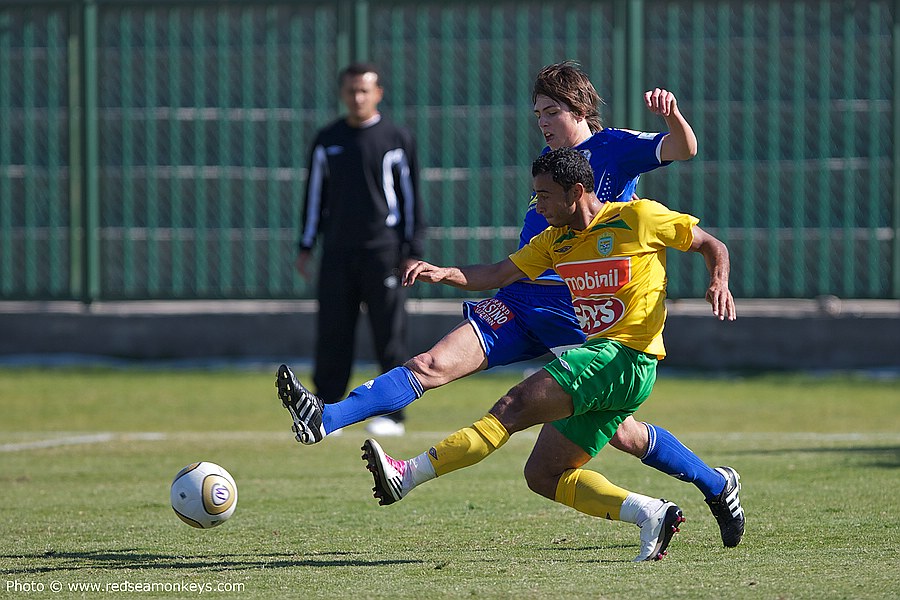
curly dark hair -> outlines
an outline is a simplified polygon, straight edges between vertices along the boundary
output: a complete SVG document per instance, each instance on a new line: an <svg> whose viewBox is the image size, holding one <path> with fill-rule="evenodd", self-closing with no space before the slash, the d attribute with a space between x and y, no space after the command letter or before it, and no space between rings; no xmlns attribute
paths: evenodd
<svg viewBox="0 0 900 600"><path fill-rule="evenodd" d="M579 63L572 61L565 61L545 66L538 74L533 85L532 104L536 101L538 95L544 95L558 102L564 103L571 109L573 113L586 119L590 128L593 133L600 131L603 127L599 111L599 106L602 100L587 76L581 69Z"/></svg>
<svg viewBox="0 0 900 600"><path fill-rule="evenodd" d="M561 148L549 152L537 158L532 165L532 177L543 174L550 174L554 182L562 186L567 191L580 182L588 192L593 191L594 180L592 168L587 158L580 152L571 148Z"/></svg>

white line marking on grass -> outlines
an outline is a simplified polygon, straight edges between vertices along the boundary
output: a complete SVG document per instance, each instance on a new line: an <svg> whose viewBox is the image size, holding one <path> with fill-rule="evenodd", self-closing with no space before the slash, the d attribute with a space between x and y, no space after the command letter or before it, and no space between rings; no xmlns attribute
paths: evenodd
<svg viewBox="0 0 900 600"><path fill-rule="evenodd" d="M29 442L17 443L0 445L0 452L13 452L25 450L39 449L70 445L76 445L108 442L115 438L112 434L106 433L100 434L77 436L40 440Z"/></svg>
<svg viewBox="0 0 900 600"><path fill-rule="evenodd" d="M168 433L154 432L126 432L122 433L100 432L79 435L67 434L60 437L25 442L0 444L0 453L25 451L77 445L98 444L113 442L152 441L174 440L181 441L186 439L195 441L224 440L239 442L263 441L267 442L292 441L292 436L284 433L265 431L233 431L206 431L200 432L180 431ZM697 441L737 442L762 444L773 443L829 443L900 442L900 432L852 432L836 433L802 432L681 432L682 438ZM408 431L403 439L432 444L453 432L449 431ZM353 427L344 430L344 436L325 439L327 444L343 440L355 443L372 436L361 427ZM539 428L518 433L512 440L527 443L536 440Z"/></svg>
<svg viewBox="0 0 900 600"><path fill-rule="evenodd" d="M105 443L113 441L160 441L166 438L165 434L153 432L142 432L122 434L104 433L70 436L17 443L4 444L0 445L0 452L15 452L27 450L53 448L63 446Z"/></svg>

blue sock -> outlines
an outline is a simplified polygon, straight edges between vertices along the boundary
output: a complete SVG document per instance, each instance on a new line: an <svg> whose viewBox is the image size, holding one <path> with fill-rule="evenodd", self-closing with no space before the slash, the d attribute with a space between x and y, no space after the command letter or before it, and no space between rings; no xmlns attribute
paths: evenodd
<svg viewBox="0 0 900 600"><path fill-rule="evenodd" d="M325 404L323 412L323 423L326 434L361 421L373 416L389 414L406 406L424 394L424 388L412 372L404 366L399 366L356 388L342 401L332 404Z"/></svg>
<svg viewBox="0 0 900 600"><path fill-rule="evenodd" d="M706 499L718 495L724 488L726 482L723 476L705 463L688 448L669 432L661 427L646 423L650 439L648 452L641 460L645 464L683 481L692 482L703 494Z"/></svg>

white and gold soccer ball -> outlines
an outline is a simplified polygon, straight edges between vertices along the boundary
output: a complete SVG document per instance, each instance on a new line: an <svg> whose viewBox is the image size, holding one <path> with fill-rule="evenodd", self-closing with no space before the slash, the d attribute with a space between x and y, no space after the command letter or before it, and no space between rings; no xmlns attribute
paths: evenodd
<svg viewBox="0 0 900 600"><path fill-rule="evenodd" d="M172 482L170 496L172 508L182 521L193 527L206 529L218 526L231 517L237 507L237 487L233 478L226 469L214 463L205 461L189 464L179 471Z"/></svg>

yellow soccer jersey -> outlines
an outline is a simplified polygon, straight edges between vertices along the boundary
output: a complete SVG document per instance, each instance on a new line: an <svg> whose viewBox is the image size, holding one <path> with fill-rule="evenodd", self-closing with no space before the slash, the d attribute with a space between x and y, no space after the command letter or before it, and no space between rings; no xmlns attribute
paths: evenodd
<svg viewBox="0 0 900 600"><path fill-rule="evenodd" d="M585 231L576 231L566 227L549 227L509 258L533 280L548 268L553 268L563 279L571 292L574 308L582 330L589 339L602 337L616 340L629 347L663 358L665 354L662 333L666 315L665 303L666 287L666 248L671 247L683 251L688 250L693 240L692 228L700 220L690 215L671 211L660 203L646 199L629 202L605 203Z"/></svg>

